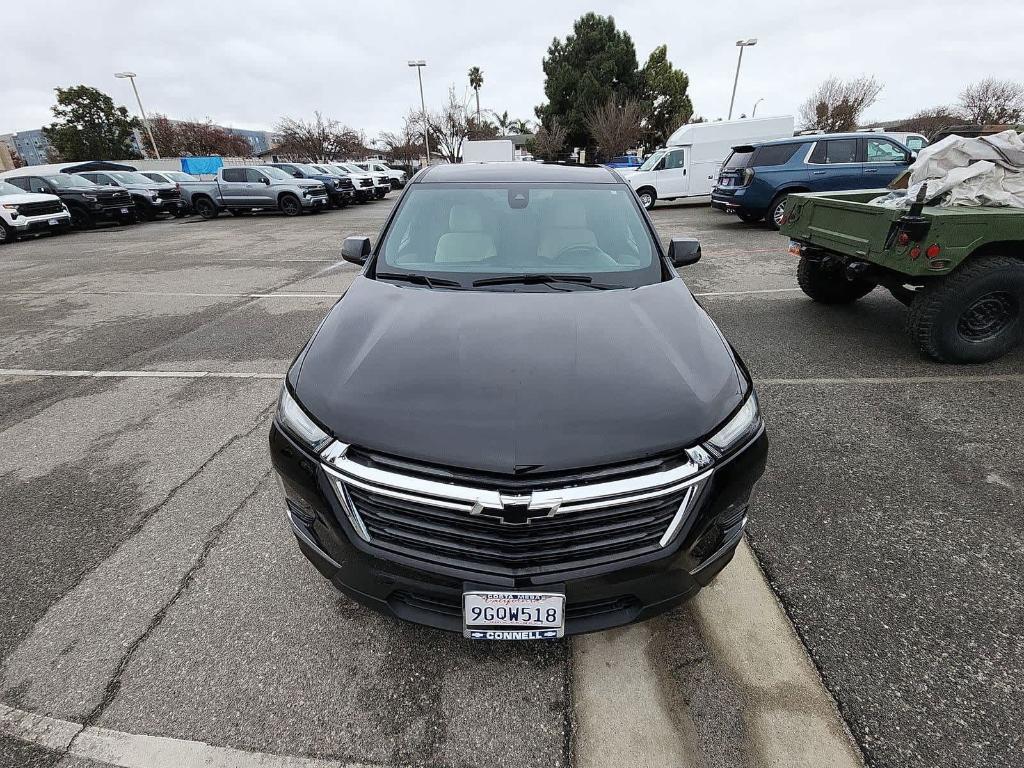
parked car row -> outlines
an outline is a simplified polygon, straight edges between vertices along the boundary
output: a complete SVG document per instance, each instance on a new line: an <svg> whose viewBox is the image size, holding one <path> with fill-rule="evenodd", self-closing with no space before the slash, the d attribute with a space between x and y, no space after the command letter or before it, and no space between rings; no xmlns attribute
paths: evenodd
<svg viewBox="0 0 1024 768"><path fill-rule="evenodd" d="M128 224L168 215L180 218L193 212L209 220L224 211L237 215L257 210L276 210L290 216L331 207L344 207L354 201L364 202L385 197L394 185L405 185L405 174L376 161L359 164L270 163L221 168L211 182L180 171L156 170L133 170L121 164L99 162L25 167L0 174L0 244L43 232L60 233L73 227L85 229L104 222Z"/></svg>

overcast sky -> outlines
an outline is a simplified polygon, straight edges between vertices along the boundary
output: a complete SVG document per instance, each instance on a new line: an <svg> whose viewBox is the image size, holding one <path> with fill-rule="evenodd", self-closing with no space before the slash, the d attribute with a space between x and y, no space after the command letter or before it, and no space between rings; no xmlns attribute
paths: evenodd
<svg viewBox="0 0 1024 768"><path fill-rule="evenodd" d="M36 128L50 121L54 87L84 83L101 89L136 112L129 81L113 79L114 71L136 71L145 109L178 118L206 118L234 127L271 129L281 116L306 117L317 109L368 134L399 127L402 115L420 100L414 71L406 65L409 58L425 58L424 85L428 107L440 105L453 82L460 96L467 95L466 70L476 64L484 73L481 107L533 120L533 107L543 101L542 58L553 37L565 37L576 17L589 10L611 15L633 38L641 66L654 46L667 43L670 60L688 73L696 113L710 119L727 116L739 38L758 37L757 47L746 49L736 100L736 117L762 99L758 115L793 114L815 84L829 75L874 74L886 87L866 116L876 120L898 118L931 106L954 101L963 84L991 75L1024 81L1024 4L1018 0L946 0L717 2L684 0L636 0L596 4L571 0L515 0L498 4L449 0L308 2L299 4L258 0L176 0L172 3L31 1L5 3L0 24L0 57L5 75L0 81L0 133Z"/></svg>

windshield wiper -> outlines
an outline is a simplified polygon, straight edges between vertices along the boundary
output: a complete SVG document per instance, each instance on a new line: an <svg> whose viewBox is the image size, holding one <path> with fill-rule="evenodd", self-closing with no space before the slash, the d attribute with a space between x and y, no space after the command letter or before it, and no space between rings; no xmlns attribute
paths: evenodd
<svg viewBox="0 0 1024 768"><path fill-rule="evenodd" d="M475 280L471 285L475 287L512 284L546 284L563 282L568 283L574 283L595 288L603 288L607 286L592 283L592 277L585 275L563 274L543 274L526 273L518 274L503 275Z"/></svg>
<svg viewBox="0 0 1024 768"><path fill-rule="evenodd" d="M440 287L463 287L460 282L443 278L429 277L425 275L414 273L388 273L376 272L375 277L380 279L404 281L427 286L431 288Z"/></svg>

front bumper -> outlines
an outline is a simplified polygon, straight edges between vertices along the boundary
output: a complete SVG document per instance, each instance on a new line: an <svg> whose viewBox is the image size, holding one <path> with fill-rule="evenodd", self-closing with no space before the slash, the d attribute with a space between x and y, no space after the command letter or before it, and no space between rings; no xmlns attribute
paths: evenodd
<svg viewBox="0 0 1024 768"><path fill-rule="evenodd" d="M463 569L446 561L416 558L387 551L360 539L339 503L322 464L290 438L275 422L270 431L271 456L286 498L287 514L301 551L330 582L357 601L394 617L451 631L462 631L461 599L466 588L565 590L566 599L566 635L597 631L650 618L693 596L729 563L746 525L748 500L754 483L762 475L767 455L767 438L763 429L745 447L714 468L677 534L661 551L599 565L523 576Z"/></svg>
<svg viewBox="0 0 1024 768"><path fill-rule="evenodd" d="M69 213L62 212L48 215L26 217L21 215L11 223L14 234L19 236L44 232L65 232L71 228L71 218Z"/></svg>
<svg viewBox="0 0 1024 768"><path fill-rule="evenodd" d="M317 209L326 208L328 205L328 197L327 193L322 195L305 197L302 198L302 206L306 209Z"/></svg>
<svg viewBox="0 0 1024 768"><path fill-rule="evenodd" d="M156 211L173 215L179 215L187 210L187 204L182 199L160 199L159 202L154 201L153 206Z"/></svg>
<svg viewBox="0 0 1024 768"><path fill-rule="evenodd" d="M341 188L337 188L330 190L329 195L331 202L340 205L348 204L354 197L354 190Z"/></svg>

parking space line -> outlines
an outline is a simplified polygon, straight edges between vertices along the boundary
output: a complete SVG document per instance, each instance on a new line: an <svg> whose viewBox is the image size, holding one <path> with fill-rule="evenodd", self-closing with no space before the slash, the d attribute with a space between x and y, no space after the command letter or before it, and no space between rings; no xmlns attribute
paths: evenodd
<svg viewBox="0 0 1024 768"><path fill-rule="evenodd" d="M199 371L128 370L66 370L44 369L0 369L0 376L26 377L109 378L206 378L229 379L282 379L286 372L261 372Z"/></svg>
<svg viewBox="0 0 1024 768"><path fill-rule="evenodd" d="M1024 381L1024 374L950 374L946 375L893 377L841 377L799 378L773 378L755 379L756 386L820 385L844 385L849 384L872 385L904 384L908 385L946 383L985 383L1018 382Z"/></svg>
<svg viewBox="0 0 1024 768"><path fill-rule="evenodd" d="M793 288L762 289L735 291L701 292L692 294L697 297L720 296L747 295L766 294L792 292L802 291L798 286Z"/></svg>
<svg viewBox="0 0 1024 768"><path fill-rule="evenodd" d="M243 765L253 768L371 768L367 763L348 763L330 759L285 756L210 745L204 742L129 733L92 726L86 727L77 723L19 710L0 704L0 731L19 740L74 757L120 768L179 768L183 766L202 766L206 768L236 768Z"/></svg>
<svg viewBox="0 0 1024 768"><path fill-rule="evenodd" d="M296 298L300 299L319 298L337 299L341 297L342 293L306 292L302 293L296 292L277 291L264 293L201 292L140 291L122 291L116 290L98 291L77 290L68 292L26 291L18 291L6 294L6 296L68 296L83 295L108 296L197 297L232 298Z"/></svg>

